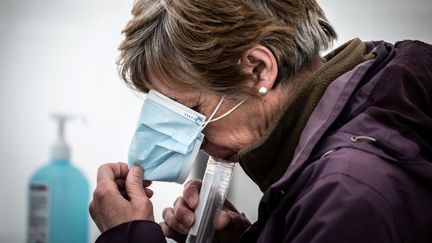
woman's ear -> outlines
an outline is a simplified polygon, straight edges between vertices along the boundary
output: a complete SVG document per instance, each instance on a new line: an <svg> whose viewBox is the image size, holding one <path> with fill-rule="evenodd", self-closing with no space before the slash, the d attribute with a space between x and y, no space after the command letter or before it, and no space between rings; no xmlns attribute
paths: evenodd
<svg viewBox="0 0 432 243"><path fill-rule="evenodd" d="M266 93L266 91L270 90L274 88L278 72L277 62L273 54L267 47L261 45L257 45L245 51L239 63L242 67L243 72L254 77L252 80L247 80L246 85L256 90L256 92L262 95Z"/></svg>

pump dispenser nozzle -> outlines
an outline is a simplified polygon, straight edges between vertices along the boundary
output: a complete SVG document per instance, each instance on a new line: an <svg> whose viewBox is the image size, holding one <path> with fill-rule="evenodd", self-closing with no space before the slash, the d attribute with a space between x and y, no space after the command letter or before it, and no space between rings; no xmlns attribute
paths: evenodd
<svg viewBox="0 0 432 243"><path fill-rule="evenodd" d="M67 122L74 119L81 119L84 123L85 121L84 117L73 115L69 115L58 113L56 113L51 116L58 124L58 132L56 140L54 144L51 148L51 160L70 160L70 148L65 139L65 126L66 122Z"/></svg>

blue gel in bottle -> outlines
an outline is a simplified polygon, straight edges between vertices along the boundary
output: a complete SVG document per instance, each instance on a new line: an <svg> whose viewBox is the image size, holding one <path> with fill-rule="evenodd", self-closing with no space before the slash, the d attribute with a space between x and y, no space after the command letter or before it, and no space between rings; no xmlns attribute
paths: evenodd
<svg viewBox="0 0 432 243"><path fill-rule="evenodd" d="M54 117L59 123L59 136L51 151L51 161L46 165L39 169L31 178L29 185L29 201L28 222L27 243L87 243L89 236L89 218L88 213L89 191L89 185L84 175L70 163L70 150L64 139L64 123L73 117L62 115L55 115Z"/></svg>

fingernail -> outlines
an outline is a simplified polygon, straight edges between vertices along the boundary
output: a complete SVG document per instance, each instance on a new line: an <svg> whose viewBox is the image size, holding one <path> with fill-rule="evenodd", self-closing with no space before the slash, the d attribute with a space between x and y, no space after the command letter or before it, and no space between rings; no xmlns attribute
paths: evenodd
<svg viewBox="0 0 432 243"><path fill-rule="evenodd" d="M133 172L133 175L141 179L143 178L143 171L140 167L136 166L132 168Z"/></svg>

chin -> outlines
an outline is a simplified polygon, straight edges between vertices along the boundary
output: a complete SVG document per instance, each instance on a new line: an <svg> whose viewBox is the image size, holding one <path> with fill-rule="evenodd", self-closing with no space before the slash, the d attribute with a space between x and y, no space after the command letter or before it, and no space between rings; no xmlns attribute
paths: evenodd
<svg viewBox="0 0 432 243"><path fill-rule="evenodd" d="M238 162L239 158L237 153L229 152L231 153L212 153L214 152L204 150L208 155L213 157L216 158L224 160L231 162Z"/></svg>
<svg viewBox="0 0 432 243"><path fill-rule="evenodd" d="M239 160L238 153L230 149L220 146L214 144L207 140L203 143L203 144L201 148L203 150L209 155L213 157L218 158L232 162L238 162Z"/></svg>

